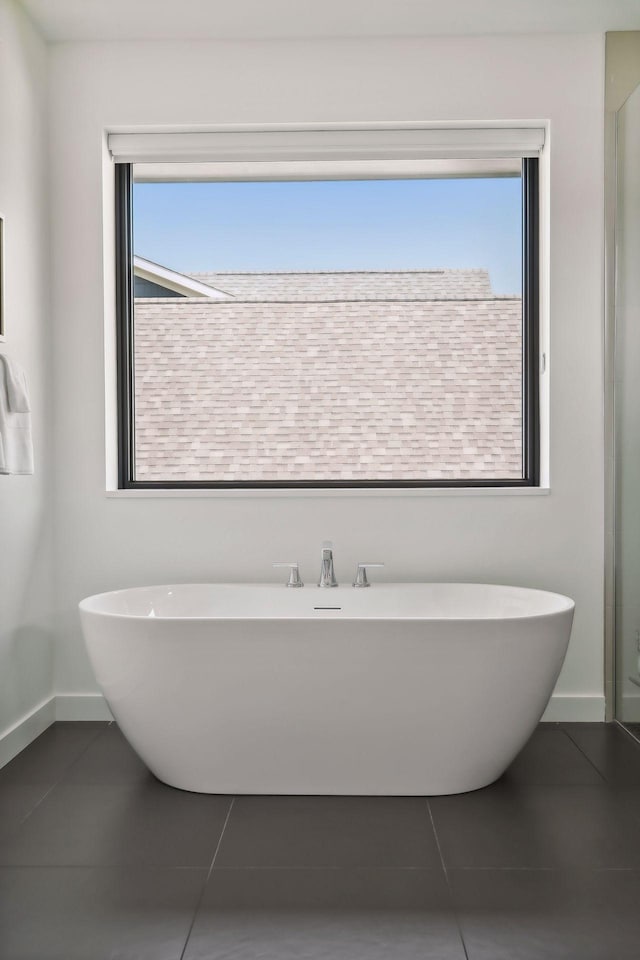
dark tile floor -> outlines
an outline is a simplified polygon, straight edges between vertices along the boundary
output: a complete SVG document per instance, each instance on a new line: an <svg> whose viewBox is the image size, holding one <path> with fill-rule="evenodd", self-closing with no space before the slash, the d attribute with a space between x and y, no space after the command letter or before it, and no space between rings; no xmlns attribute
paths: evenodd
<svg viewBox="0 0 640 960"><path fill-rule="evenodd" d="M58 722L0 773L0 960L286 960L610 960L640 959L640 745L615 724L543 724L499 783L472 794L436 798L242 797L205 796L180 792L154 781L113 724Z"/></svg>

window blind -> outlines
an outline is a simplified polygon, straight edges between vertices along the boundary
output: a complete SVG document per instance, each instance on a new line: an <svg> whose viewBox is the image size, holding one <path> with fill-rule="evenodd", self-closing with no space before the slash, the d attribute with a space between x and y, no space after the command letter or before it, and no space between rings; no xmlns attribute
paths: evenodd
<svg viewBox="0 0 640 960"><path fill-rule="evenodd" d="M330 124L325 126L227 127L210 130L171 132L113 132L108 135L109 150L115 163L174 163L313 162L414 162L453 159L486 159L536 157L540 155L545 141L545 126L435 126L424 124L392 124L345 126Z"/></svg>

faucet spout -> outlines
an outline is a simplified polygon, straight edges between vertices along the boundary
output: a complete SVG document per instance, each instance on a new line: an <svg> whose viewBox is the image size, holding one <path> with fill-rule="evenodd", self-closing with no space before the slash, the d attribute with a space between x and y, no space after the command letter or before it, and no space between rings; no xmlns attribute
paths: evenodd
<svg viewBox="0 0 640 960"><path fill-rule="evenodd" d="M333 544L326 540L323 544L321 554L321 566L320 577L318 583L318 587L337 587L338 583L335 576L334 569L332 548Z"/></svg>

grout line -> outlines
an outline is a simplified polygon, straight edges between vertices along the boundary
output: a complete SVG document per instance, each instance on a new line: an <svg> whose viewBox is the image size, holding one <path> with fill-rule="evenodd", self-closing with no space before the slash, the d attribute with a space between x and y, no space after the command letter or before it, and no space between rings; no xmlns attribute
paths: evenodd
<svg viewBox="0 0 640 960"><path fill-rule="evenodd" d="M211 876L217 856L219 852L222 841L235 801L235 797L232 797L216 848L213 855L209 870L205 879L197 902L194 910L192 919L179 960L183 960L192 932L198 912L202 903L207 884Z"/></svg>
<svg viewBox="0 0 640 960"><path fill-rule="evenodd" d="M609 782L602 772L591 759L576 740L572 737L570 732L562 728L562 732L577 749L598 774L604 783L609 784Z"/></svg>
<svg viewBox="0 0 640 960"><path fill-rule="evenodd" d="M614 721L614 724L632 739L636 744L640 744L640 738L633 732L626 727L624 723L616 718Z"/></svg>
<svg viewBox="0 0 640 960"><path fill-rule="evenodd" d="M127 870L132 871L155 873L159 871L167 873L176 873L181 872L202 874L205 868L190 866L174 866L167 864L134 863L130 864L114 862L105 864L87 863L46 863L42 864L28 863L8 863L0 863L0 871L8 869L29 871L34 870L42 871L47 870L89 870L97 872L107 871L120 872ZM620 868L633 870L636 868Z"/></svg>
<svg viewBox="0 0 640 960"><path fill-rule="evenodd" d="M479 873L483 872L502 873L550 873L568 876L577 874L596 873L633 873L640 874L640 867L608 867L572 865L574 866L561 865L563 866L543 867L529 866L521 867L487 866L465 867L457 867L456 871Z"/></svg>
<svg viewBox="0 0 640 960"><path fill-rule="evenodd" d="M57 782L50 786L42 796L18 823L16 830L22 827L25 823L32 815L36 810L52 792L57 784ZM11 831L12 835L15 831Z"/></svg>
<svg viewBox="0 0 640 960"><path fill-rule="evenodd" d="M0 870L78 870L108 871L115 872L129 869L140 872L203 873L205 868L190 866L155 865L146 863L129 865L120 863L97 864L93 863L47 863L43 864L0 862ZM418 873L427 874L435 872L433 868L423 867L313 867L266 866L262 867L220 867L216 869L217 875L232 872L238 873L281 872L311 873L315 872L330 873ZM528 866L523 867L485 866L455 867L458 873L542 873L564 875L573 875L577 873L632 873L640 876L640 866L608 867L587 867L579 866L556 866L550 867Z"/></svg>
<svg viewBox="0 0 640 960"><path fill-rule="evenodd" d="M219 852L222 841L236 798L232 797L229 807L217 845L212 859L207 878L208 880L212 872L217 856Z"/></svg>
<svg viewBox="0 0 640 960"><path fill-rule="evenodd" d="M453 912L461 943L466 960L469 960L469 955L467 949L461 924L459 919L458 912L453 894L448 872L442 851L436 828L434 819L429 800L426 798L427 807L434 836L439 856L451 902Z"/></svg>
<svg viewBox="0 0 640 960"><path fill-rule="evenodd" d="M438 853L443 871L447 880L447 884L449 884L448 878L448 874L436 828L434 819L429 800L425 797L430 820L435 840Z"/></svg>
<svg viewBox="0 0 640 960"><path fill-rule="evenodd" d="M542 873L571 873L587 871L592 868L578 866L572 867L546 866L525 866L521 867L513 866L508 866L491 865L487 866L456 867L456 870L462 872L503 872L507 873L511 872Z"/></svg>
<svg viewBox="0 0 640 960"><path fill-rule="evenodd" d="M74 758L71 762L64 767L59 778L55 782L54 786L58 785L61 781L66 773L85 755L91 746L105 733L106 729L111 725L112 721L106 722L105 728L97 731L94 736L90 739L86 745ZM61 723L65 721L57 721Z"/></svg>
<svg viewBox="0 0 640 960"><path fill-rule="evenodd" d="M42 796L19 822L18 827L21 827L32 815L36 810L60 783L65 775L71 768L87 751L104 731L102 730L97 732L88 742L78 755L69 763L63 767L58 776ZM56 721L54 723L48 729L55 725ZM107 726L112 722L110 721Z"/></svg>

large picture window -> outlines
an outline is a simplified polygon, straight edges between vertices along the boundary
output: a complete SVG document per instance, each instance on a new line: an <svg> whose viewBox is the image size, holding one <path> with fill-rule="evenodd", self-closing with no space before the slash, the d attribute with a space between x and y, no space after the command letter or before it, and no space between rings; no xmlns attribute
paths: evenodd
<svg viewBox="0 0 640 960"><path fill-rule="evenodd" d="M447 156L409 158L327 158L320 150L284 164L275 148L264 159L222 155L175 158L175 152L150 157L134 144L140 158L116 155L119 429L119 486L129 488L526 486L539 484L538 368L538 159L512 147L496 156L469 156L472 146Z"/></svg>

